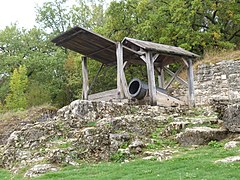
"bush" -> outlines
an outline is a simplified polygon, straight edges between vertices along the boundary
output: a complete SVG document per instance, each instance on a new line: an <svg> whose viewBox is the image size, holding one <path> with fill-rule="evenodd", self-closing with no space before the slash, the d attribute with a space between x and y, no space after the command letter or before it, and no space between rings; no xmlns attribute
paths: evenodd
<svg viewBox="0 0 240 180"><path fill-rule="evenodd" d="M28 83L27 70L25 66L20 65L20 67L15 69L10 79L10 91L7 97L6 98L6 105L7 109L17 110L21 110L26 108L27 104L25 93L27 86Z"/></svg>

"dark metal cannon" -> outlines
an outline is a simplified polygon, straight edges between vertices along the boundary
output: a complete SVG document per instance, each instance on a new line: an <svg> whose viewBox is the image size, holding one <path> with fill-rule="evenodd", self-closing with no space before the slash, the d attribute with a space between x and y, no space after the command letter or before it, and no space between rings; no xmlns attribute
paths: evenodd
<svg viewBox="0 0 240 180"><path fill-rule="evenodd" d="M143 99L146 95L148 89L148 85L137 78L134 78L134 80L133 78L129 84L129 88L128 88L130 96L133 98L135 98L139 100Z"/></svg>
<svg viewBox="0 0 240 180"><path fill-rule="evenodd" d="M128 90L131 97L134 98L138 99L139 100L143 99L146 95L149 88L148 89L148 84L142 81L137 78L135 78L130 81ZM167 95L167 94L166 90L161 88L157 88L156 91L157 89L157 94L160 93Z"/></svg>

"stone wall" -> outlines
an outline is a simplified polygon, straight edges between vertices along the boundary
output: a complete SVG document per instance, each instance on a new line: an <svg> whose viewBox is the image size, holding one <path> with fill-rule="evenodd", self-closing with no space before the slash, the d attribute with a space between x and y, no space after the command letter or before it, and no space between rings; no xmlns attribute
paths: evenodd
<svg viewBox="0 0 240 180"><path fill-rule="evenodd" d="M240 61L229 60L225 60L214 64L202 64L198 66L198 70L195 79L196 79L195 84L196 104L199 105L208 104L213 100L224 100L235 101L240 98Z"/></svg>

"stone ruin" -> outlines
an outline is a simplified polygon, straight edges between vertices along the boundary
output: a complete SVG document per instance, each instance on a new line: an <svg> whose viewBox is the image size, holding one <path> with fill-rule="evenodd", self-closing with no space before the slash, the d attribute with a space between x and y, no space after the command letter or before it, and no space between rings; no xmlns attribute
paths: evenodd
<svg viewBox="0 0 240 180"><path fill-rule="evenodd" d="M224 60L226 61L222 61L215 64L202 64L198 66L198 70L196 75L195 86L195 92L196 104L199 105L211 104L211 101L215 100L224 101L224 100L229 101L232 105L236 100L240 100L240 61L238 60Z"/></svg>
<svg viewBox="0 0 240 180"><path fill-rule="evenodd" d="M23 123L15 130L11 134L7 139L1 140L0 157L1 167L6 168L14 172L19 172L22 168L29 167L25 174L26 177L34 177L42 174L48 171L56 171L60 169L62 164L67 164L77 166L83 161L91 162L108 161L114 158L120 161L127 161L133 159L137 155L146 160L155 159L160 161L169 159L173 156L178 153L169 146L163 143L161 150L149 150L150 147L159 143L159 138L162 140L169 138L174 142L184 146L201 145L207 144L211 141L217 141L227 138L229 135L234 136L233 140L225 145L225 148L232 148L240 145L240 117L239 94L238 87L240 83L234 83L230 77L234 76L236 81L240 80L236 68L239 62L231 61L224 61L215 65L211 65L211 71L208 65L201 65L197 78L196 91L197 103L205 105L198 109L192 110L176 107L172 107L150 106L146 105L138 106L131 104L107 102L98 101L100 102L77 100L57 111L54 117L44 115L44 121L38 120L33 123ZM239 160L238 156L227 159L216 161L216 163L228 161ZM231 71L235 76L221 66L236 69ZM226 83L231 84L227 90L223 88ZM223 84L215 80L223 80ZM212 80L211 86L208 86Z"/></svg>

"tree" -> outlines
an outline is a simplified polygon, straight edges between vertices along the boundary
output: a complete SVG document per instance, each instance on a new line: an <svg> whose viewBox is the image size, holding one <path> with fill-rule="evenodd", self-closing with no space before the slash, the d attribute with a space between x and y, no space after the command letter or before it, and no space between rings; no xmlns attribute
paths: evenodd
<svg viewBox="0 0 240 180"><path fill-rule="evenodd" d="M1 49L0 58L0 74L6 74L11 76L14 70L15 69L24 64L28 70L27 74L29 81L27 92L31 101L27 101L29 105L37 105L41 102L42 103L54 103L58 104L62 100L56 100L59 95L64 90L63 88L65 72L64 67L64 62L67 56L64 50L55 46L50 41L51 36L46 33L42 30L35 28L28 30L13 25L6 28L0 32L0 45ZM2 95L1 100L6 99L6 92L10 79L5 77L2 84L1 82L0 93ZM36 97L32 88L34 87L39 90L39 95L40 96ZM50 99L45 97L47 94ZM3 105L5 103L2 101Z"/></svg>
<svg viewBox="0 0 240 180"><path fill-rule="evenodd" d="M200 0L194 0L190 1L184 0L168 0L170 1L158 0L154 1L150 0L121 0L119 1L113 1L107 10L106 18L106 22L104 26L104 34L116 40L121 40L124 36L128 36L145 40L182 47L197 53L203 53L205 49L214 48L232 48L240 45L240 5L239 1L231 0L208 0L204 1Z"/></svg>
<svg viewBox="0 0 240 180"><path fill-rule="evenodd" d="M25 109L27 106L26 95L25 95L27 87L28 80L27 75L27 71L26 66L22 65L20 65L20 67L14 70L14 71L10 79L10 91L6 99L6 107L9 109L17 110L20 109Z"/></svg>
<svg viewBox="0 0 240 180"><path fill-rule="evenodd" d="M37 16L36 20L40 26L42 28L46 30L52 34L56 35L65 31L71 27L76 26L80 26L84 27L88 29L92 29L97 28L102 26L104 19L104 1L102 0L92 1L94 0L78 0L73 5L69 5L67 0L55 0L46 2L41 6L36 7L37 12Z"/></svg>
<svg viewBox="0 0 240 180"><path fill-rule="evenodd" d="M66 4L67 0L56 0L52 1L49 1L44 3L42 7L36 7L37 12L37 16L36 20L39 25L44 29L47 31L50 31L55 33L59 33L64 32L67 28L71 26L70 16L69 9L67 9Z"/></svg>

